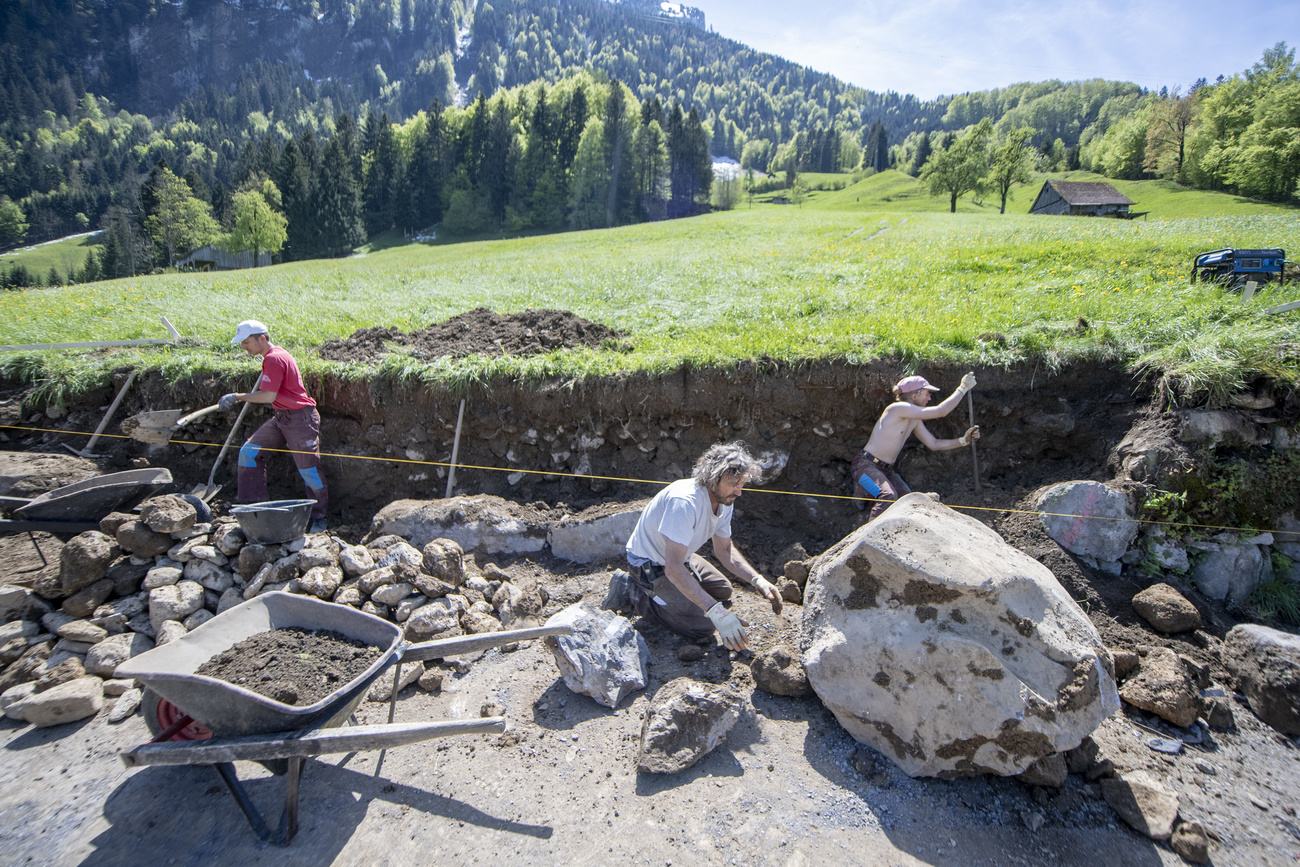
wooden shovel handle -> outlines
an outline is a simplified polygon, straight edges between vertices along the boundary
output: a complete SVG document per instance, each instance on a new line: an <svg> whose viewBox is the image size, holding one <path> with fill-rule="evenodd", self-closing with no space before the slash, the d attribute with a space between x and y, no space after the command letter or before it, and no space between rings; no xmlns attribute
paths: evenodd
<svg viewBox="0 0 1300 867"><path fill-rule="evenodd" d="M220 409L220 404L214 404L190 414L182 417L175 422L174 427L179 428L210 414Z"/></svg>

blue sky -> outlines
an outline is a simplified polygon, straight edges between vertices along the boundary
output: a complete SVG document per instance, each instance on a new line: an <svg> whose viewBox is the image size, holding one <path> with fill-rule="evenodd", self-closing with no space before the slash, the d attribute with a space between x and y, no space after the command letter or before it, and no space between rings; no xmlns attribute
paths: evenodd
<svg viewBox="0 0 1300 867"><path fill-rule="evenodd" d="M874 91L892 90L928 99L941 95L988 89L1023 81L1098 78L1131 81L1150 88L1187 86L1199 77L1232 76L1257 62L1265 49L1282 40L1295 49L1300 42L1300 1L1211 0L1071 0L1062 4L1022 0L904 0L853 2L814 0L778 3L773 0L684 0L705 12L707 23L720 34Z"/></svg>

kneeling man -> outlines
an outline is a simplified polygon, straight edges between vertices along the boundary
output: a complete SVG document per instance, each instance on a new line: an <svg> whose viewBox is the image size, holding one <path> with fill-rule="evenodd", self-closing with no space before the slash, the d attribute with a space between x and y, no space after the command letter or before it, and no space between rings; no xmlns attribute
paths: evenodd
<svg viewBox="0 0 1300 867"><path fill-rule="evenodd" d="M742 650L748 645L744 624L727 608L733 591L728 579L695 552L711 538L714 554L727 571L750 584L769 601L777 614L783 605L776 587L751 567L732 542L731 521L734 501L740 496L746 483L761 476L761 468L740 442L712 446L696 462L692 478L676 481L663 488L646 506L625 548L632 574L630 593L633 606L640 614L694 641L710 637L716 629L727 649Z"/></svg>

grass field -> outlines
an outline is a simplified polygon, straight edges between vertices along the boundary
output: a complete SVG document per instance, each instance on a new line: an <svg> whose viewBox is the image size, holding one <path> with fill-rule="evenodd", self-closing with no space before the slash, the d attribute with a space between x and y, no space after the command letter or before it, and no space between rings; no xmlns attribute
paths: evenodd
<svg viewBox="0 0 1300 867"><path fill-rule="evenodd" d="M84 266L87 254L92 247L99 245L99 232L75 235L50 242L0 253L0 269L8 269L14 262L21 263L34 276L44 281L53 266L65 282L70 273Z"/></svg>
<svg viewBox="0 0 1300 867"><path fill-rule="evenodd" d="M1300 383L1300 311L1268 317L1264 307L1300 298L1300 285L1260 292L1248 306L1234 293L1186 280L1190 261L1196 252L1223 246L1278 246L1300 252L1300 213L1273 209L1273 214L1126 221L998 215L996 207L956 214L849 207L854 188L819 194L803 207L758 205L696 218L608 230L457 244L392 246L361 256L212 274L171 274L79 286L0 294L0 345L164 337L159 315L199 340L192 346L102 353L49 352L0 354L7 371L56 389L84 387L122 366L147 364L175 377L247 366L227 342L237 320L254 316L271 324L274 339L298 350L375 325L414 329L481 305L507 313L530 307L563 308L627 332L633 351L606 349L519 358L449 360L423 365L401 356L390 357L384 368L397 375L461 383L499 375L570 376L675 368L683 363L720 366L764 356L794 361L835 356L861 361L884 356L1003 365L1031 357L1055 366L1076 359L1108 359L1168 373L1191 389L1228 390L1257 373ZM910 180L890 171L859 183L903 191ZM352 377L366 374L303 355L304 366Z"/></svg>

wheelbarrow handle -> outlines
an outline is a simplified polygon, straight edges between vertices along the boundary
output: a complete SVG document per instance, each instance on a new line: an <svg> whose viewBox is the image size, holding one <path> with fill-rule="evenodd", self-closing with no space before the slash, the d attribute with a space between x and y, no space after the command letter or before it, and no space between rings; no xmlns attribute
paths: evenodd
<svg viewBox="0 0 1300 867"><path fill-rule="evenodd" d="M505 717L496 716L481 719L368 725L289 732L195 741L148 743L118 753L125 766L211 764L240 760L254 761L390 748L447 736L501 733L508 727Z"/></svg>
<svg viewBox="0 0 1300 867"><path fill-rule="evenodd" d="M520 641L550 636L567 635L573 633L573 626L542 627L487 633L436 640L407 646L402 652L401 662L424 661L487 649Z"/></svg>

